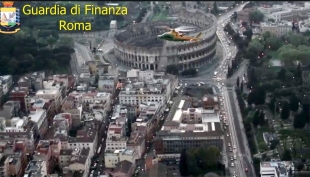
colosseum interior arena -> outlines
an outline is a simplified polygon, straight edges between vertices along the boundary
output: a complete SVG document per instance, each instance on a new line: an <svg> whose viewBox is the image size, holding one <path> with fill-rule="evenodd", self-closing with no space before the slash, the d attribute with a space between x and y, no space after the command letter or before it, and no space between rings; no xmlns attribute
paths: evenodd
<svg viewBox="0 0 310 177"><path fill-rule="evenodd" d="M184 9L179 12L178 19L173 22L158 21L135 24L127 27L126 31L116 35L114 39L114 53L119 63L129 68L146 69L161 71L165 70L167 65L175 64L178 65L181 70L192 68L198 68L210 62L215 57L216 51L216 29L217 29L215 16L198 11L190 12ZM165 41L157 39L157 35L164 33L166 31L158 28L158 26L170 26L173 28L180 26L186 26L194 26L196 30L187 35L195 36L200 32L202 32L202 40L195 42L181 42Z"/></svg>

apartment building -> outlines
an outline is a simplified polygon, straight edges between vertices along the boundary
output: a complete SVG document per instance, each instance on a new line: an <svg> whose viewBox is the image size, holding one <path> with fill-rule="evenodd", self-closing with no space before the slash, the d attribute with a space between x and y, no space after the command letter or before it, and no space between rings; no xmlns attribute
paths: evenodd
<svg viewBox="0 0 310 177"><path fill-rule="evenodd" d="M25 98L26 98L29 93L29 88L27 87L16 87L10 92L9 99L15 101L19 101L20 103L21 109L27 111L26 108Z"/></svg>
<svg viewBox="0 0 310 177"><path fill-rule="evenodd" d="M112 177L131 177L134 171L135 167L133 163L127 160L124 160L117 164L113 171L112 175L114 176Z"/></svg>
<svg viewBox="0 0 310 177"><path fill-rule="evenodd" d="M58 110L58 107L59 109L62 103L62 95L60 91L56 89L44 89L42 90L38 90L35 95L38 98L49 99L53 99L55 102L56 110Z"/></svg>
<svg viewBox="0 0 310 177"><path fill-rule="evenodd" d="M110 104L111 94L106 92L89 92L87 93L83 93L82 96L82 103L94 103L92 104L97 103L106 103Z"/></svg>
<svg viewBox="0 0 310 177"><path fill-rule="evenodd" d="M153 141L155 134L156 131L158 127L159 122L164 110L164 107L158 102L149 102L145 104L140 104L139 109L140 107L140 112L139 116L134 124L134 131L138 125L146 128L146 132L145 137L146 146L148 146L149 143Z"/></svg>
<svg viewBox="0 0 310 177"><path fill-rule="evenodd" d="M105 153L104 157L105 163L106 168L115 168L119 162L126 160L132 163L133 164L135 164L135 161L137 158L136 154L134 150L123 149L121 150L106 150Z"/></svg>
<svg viewBox="0 0 310 177"><path fill-rule="evenodd" d="M28 154L29 153L33 153L34 149L34 144L36 140L39 135L36 124L33 122L29 120L30 119L26 117L22 118L16 117L9 120L11 121L6 121L6 119L2 118L0 118L1 129L0 132L0 142L5 141L9 141L14 142L15 140L18 141L25 141L26 146L25 148Z"/></svg>
<svg viewBox="0 0 310 177"><path fill-rule="evenodd" d="M29 109L28 110L29 112L33 112L41 110L45 110L46 112L46 117L48 125L50 125L52 123L53 117L54 117L56 112L55 101L51 99L33 98L32 100L31 98L30 105L31 105Z"/></svg>
<svg viewBox="0 0 310 177"><path fill-rule="evenodd" d="M64 169L64 171L69 170L72 172L77 171L80 169L83 169L85 175L86 174L87 175L89 171L90 165L90 153L89 155L90 149L88 148L84 148L80 149L76 148L77 149L63 149L60 151L60 155L58 161L59 164L62 169Z"/></svg>
<svg viewBox="0 0 310 177"><path fill-rule="evenodd" d="M89 149L89 153L91 157L92 156L95 154L97 148L98 136L97 134L98 126L99 125L94 122L85 122L85 123L84 127L80 130L77 131L77 136L75 137L68 137L67 148L68 149L77 149L75 148L81 149L85 148Z"/></svg>
<svg viewBox="0 0 310 177"><path fill-rule="evenodd" d="M242 10L237 12L237 20L240 22L247 22L247 24L250 24L250 21L249 16L250 12L254 11L255 10L257 9L255 8L246 8Z"/></svg>
<svg viewBox="0 0 310 177"><path fill-rule="evenodd" d="M289 3L284 3L281 5L274 5L271 7L258 7L257 9L264 14L265 20L266 21L268 21L270 19L274 20L276 22L280 22L284 20L287 21L292 21L304 19L307 19L310 11L310 7L308 2L305 2L305 6L304 7L300 7Z"/></svg>
<svg viewBox="0 0 310 177"><path fill-rule="evenodd" d="M113 94L114 94L115 88L118 81L118 77L116 76L108 75L99 75L98 86L99 91L106 92ZM99 71L101 71L100 69ZM100 72L98 73L100 74Z"/></svg>
<svg viewBox="0 0 310 177"><path fill-rule="evenodd" d="M19 117L20 106L20 102L18 101L7 101L2 107L2 109L0 111L0 117L5 117L3 118L9 119L13 117Z"/></svg>
<svg viewBox="0 0 310 177"><path fill-rule="evenodd" d="M302 20L298 22L299 31L302 33L309 31L310 31L310 19L305 19L307 20Z"/></svg>
<svg viewBox="0 0 310 177"><path fill-rule="evenodd" d="M55 117L53 119L53 125L56 125L57 123L57 127L62 126L68 131L71 129L72 125L72 115L69 113L62 113L55 115Z"/></svg>
<svg viewBox="0 0 310 177"><path fill-rule="evenodd" d="M294 163L290 161L272 161L268 162L261 162L260 165L260 171L261 177L289 177L291 176L290 171L293 175L295 170Z"/></svg>
<svg viewBox="0 0 310 177"><path fill-rule="evenodd" d="M125 133L126 126L125 128L125 122L111 122L107 131L106 146L106 150L117 150L126 149L126 146L127 138L125 135L126 131Z"/></svg>
<svg viewBox="0 0 310 177"><path fill-rule="evenodd" d="M262 34L263 33L267 32L267 31L276 36L280 37L284 35L289 32L292 32L292 26L293 28L292 22L286 22L270 23L265 22L260 24Z"/></svg>
<svg viewBox="0 0 310 177"><path fill-rule="evenodd" d="M85 177L88 176L90 167L91 159L90 160L91 154L90 156L91 150L88 148L83 148L81 149L75 149L72 156L71 157L69 162L69 166L68 167L64 167L64 171L69 170L69 171L74 173L75 172L83 172L83 175L81 176Z"/></svg>
<svg viewBox="0 0 310 177"><path fill-rule="evenodd" d="M47 172L46 161L38 160L31 160L28 165L25 171L25 174L26 176L37 177L47 176L48 174Z"/></svg>
<svg viewBox="0 0 310 177"><path fill-rule="evenodd" d="M122 83L122 87L119 96L119 100L120 104L129 105L134 105L138 106L142 103L153 102L159 102L164 105L170 98L174 90L177 85L177 79L169 76L161 76L157 79L154 71L149 70L145 71L133 70L129 70L127 73L127 80Z"/></svg>
<svg viewBox="0 0 310 177"><path fill-rule="evenodd" d="M201 100L201 104L202 108L210 110L219 110L219 101L217 96L211 95L205 95Z"/></svg>
<svg viewBox="0 0 310 177"><path fill-rule="evenodd" d="M12 80L12 76L10 75L3 75L5 76L0 76L0 86L2 89L3 95L6 95L12 86L13 81Z"/></svg>
<svg viewBox="0 0 310 177"><path fill-rule="evenodd" d="M4 175L5 173L7 177L12 175L21 176L23 173L27 165L26 152L26 145L25 141L4 141L0 143L1 154L0 155L0 170L1 176L6 176Z"/></svg>
<svg viewBox="0 0 310 177"><path fill-rule="evenodd" d="M57 160L58 160L61 148L61 141L58 139L55 139L51 140L40 140L36 148L35 152L33 156L33 160L40 161L38 160L45 161L45 163L48 175L49 174L51 174L51 170L57 165Z"/></svg>
<svg viewBox="0 0 310 177"><path fill-rule="evenodd" d="M132 132L131 133L129 138L127 142L127 149L133 150L135 151L138 158L142 158L142 155L145 151L145 131L139 131L138 127L137 129Z"/></svg>
<svg viewBox="0 0 310 177"><path fill-rule="evenodd" d="M167 119L162 128L157 134L154 142L156 153L161 154L179 154L182 149L188 149L198 147L204 147L215 146L222 150L223 142L223 133L221 127L219 115L213 110L205 110L201 108L191 108L190 101L185 99L183 99L176 103L175 106L170 110L175 110L175 112L170 114Z"/></svg>
<svg viewBox="0 0 310 177"><path fill-rule="evenodd" d="M65 98L61 109L63 113L67 113L71 114L72 118L72 125L73 127L77 127L81 125L82 113L83 109L83 105L79 103L79 100L76 100L80 97L74 97L70 95L69 96Z"/></svg>
<svg viewBox="0 0 310 177"><path fill-rule="evenodd" d="M28 119L35 123L36 126L40 137L42 138L46 132L48 128L48 124L46 112L45 110L38 110L40 109L33 111L32 110L28 116Z"/></svg>

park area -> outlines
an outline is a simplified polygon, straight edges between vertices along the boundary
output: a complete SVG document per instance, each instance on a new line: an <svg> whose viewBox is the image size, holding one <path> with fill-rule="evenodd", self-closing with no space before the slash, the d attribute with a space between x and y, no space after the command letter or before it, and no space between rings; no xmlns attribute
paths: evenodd
<svg viewBox="0 0 310 177"><path fill-rule="evenodd" d="M252 155L256 173L259 173L259 162L273 159L285 161L294 161L298 171L310 171L309 167L310 159L310 133L309 129L310 125L310 82L309 84L310 70L310 32L300 33L290 32L279 37L268 32L261 34L257 37L253 37L253 32L248 27L243 34L246 38L242 38L232 30L231 26L226 26L226 30L242 53L239 58L249 60L249 66L245 77L246 82L240 80L240 84L237 78L236 86L236 91L238 102L243 119L244 127Z"/></svg>

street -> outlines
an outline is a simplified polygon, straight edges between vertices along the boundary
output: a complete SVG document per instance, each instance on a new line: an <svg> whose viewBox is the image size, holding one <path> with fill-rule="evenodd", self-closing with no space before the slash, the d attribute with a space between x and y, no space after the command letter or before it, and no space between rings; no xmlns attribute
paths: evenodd
<svg viewBox="0 0 310 177"><path fill-rule="evenodd" d="M230 17L233 13L241 10L247 4L245 3L220 16L218 19L218 27L217 34L223 47L222 61L216 67L212 67L206 71L198 71L203 73L194 78L180 78L180 82L183 85L189 85L196 84L200 82L218 87L220 88L223 97L221 97L222 101L221 115L227 120L227 125L224 134L223 163L229 168L230 174L227 176L251 177L255 176L253 168L251 156L243 127L241 115L234 94L234 88L230 86L234 86L238 77L242 78L242 76L245 72L247 67L247 60L238 65L238 69L231 78L227 79L226 76L228 65L231 65L231 61L235 56L238 50L224 30L225 25L230 21Z"/></svg>

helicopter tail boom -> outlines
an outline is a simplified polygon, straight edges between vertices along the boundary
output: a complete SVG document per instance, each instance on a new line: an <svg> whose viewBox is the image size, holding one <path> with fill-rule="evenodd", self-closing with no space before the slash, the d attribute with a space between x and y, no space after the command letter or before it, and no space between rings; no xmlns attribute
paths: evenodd
<svg viewBox="0 0 310 177"><path fill-rule="evenodd" d="M202 35L201 31L195 38L197 39L201 39L200 38Z"/></svg>
<svg viewBox="0 0 310 177"><path fill-rule="evenodd" d="M202 33L201 32L194 38L189 40L191 41L195 41L196 42L200 40L201 40Z"/></svg>

